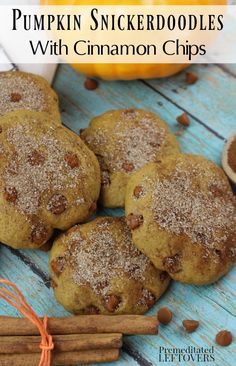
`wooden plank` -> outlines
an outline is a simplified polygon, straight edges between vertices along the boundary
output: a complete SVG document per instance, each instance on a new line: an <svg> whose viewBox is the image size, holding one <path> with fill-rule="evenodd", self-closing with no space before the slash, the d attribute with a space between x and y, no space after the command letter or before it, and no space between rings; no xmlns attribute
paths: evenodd
<svg viewBox="0 0 236 366"><path fill-rule="evenodd" d="M223 348L215 345L214 340L215 334L222 329L230 329L234 331L236 323L235 312L235 297L234 300L234 312L232 315L217 303L217 298L211 290L211 286L201 287L188 286L178 283L173 283L169 291L159 302L158 307L164 306L168 305L174 314L173 322L168 327L162 326L159 327L159 334L158 345L154 343L152 338L148 337L144 339L131 338L130 343L135 349L142 343L142 354L152 362L159 359L159 351L158 347L176 347L183 348L189 345L200 347L208 347L215 346L216 365L234 365L236 348L235 343L228 348ZM194 333L190 334L186 334L182 327L182 319L195 319L200 321L200 328ZM235 278L236 274L235 268L230 274ZM223 287L222 279L221 282L221 287ZM210 296L206 296L206 291L208 295L211 294ZM197 363L188 363L192 365Z"/></svg>
<svg viewBox="0 0 236 366"><path fill-rule="evenodd" d="M125 350L120 361L114 365L123 366L144 365L166 365L166 363L158 363L159 351L159 346L172 347L185 347L189 345L206 346L214 344L214 336L219 329L236 329L236 305L235 300L236 282L236 269L234 269L216 284L204 287L189 286L173 283L168 291L150 313L154 314L159 306L169 306L174 311L175 315L173 322L167 327L160 327L160 337L127 337L125 341ZM75 72L68 66L62 65L59 69L55 83L55 87L59 94L61 103L63 122L76 132L86 126L91 118L109 109L114 108L136 107L148 109L160 114L162 118L166 120L173 132L178 132L179 127L175 120L176 116L182 113L184 105L179 106L172 97L172 93L168 90L168 98L152 89L152 85L144 85L141 81L127 82L100 82L98 89L94 91L85 90L83 84L85 78ZM42 315L46 312L52 316L62 316L66 314L62 307L56 303L51 290L48 287L48 254L40 251L22 250L17 253L5 247L1 248L1 276L9 278L21 286L28 300L38 313ZM219 163L224 141L216 135L225 136L225 123L218 129L214 130L216 125L208 124L209 120L204 120L206 127L199 122L199 117L193 113L191 120L191 125L182 135L178 137L183 151L204 155ZM222 348L216 347L216 365L230 366L234 365L234 355L236 348L235 342L228 348ZM199 331L187 336L180 327L183 318L193 318L200 319L201 325ZM8 308L4 303L0 301L1 314L16 315L15 311ZM98 214L123 215L123 210L100 210ZM228 120L228 111L225 104L221 114L224 121ZM207 92L207 81L203 81L206 85L205 89L201 86L203 100ZM192 91L186 91L186 98L192 100ZM227 128L228 134L233 128L232 123ZM199 73L203 72L199 66L195 69ZM167 365L178 365L174 362ZM211 121L215 117L211 115ZM228 75L226 80L231 79ZM189 365L195 364L190 362Z"/></svg>
<svg viewBox="0 0 236 366"><path fill-rule="evenodd" d="M200 78L195 85L186 85L185 80L185 72L179 74L173 77L160 80L154 79L146 81L146 83L164 96L168 98L174 103L179 106L190 114L201 120L203 123L225 138L227 138L232 134L232 130L236 130L236 111L235 107L236 85L236 81L235 77L226 72L221 68L215 65L204 65L200 67L196 65L191 67L188 71L196 72Z"/></svg>
<svg viewBox="0 0 236 366"><path fill-rule="evenodd" d="M51 289L47 288L38 275L33 273L30 269L29 266L22 262L22 260L13 255L11 250L3 245L1 248L1 277L6 278L16 283L23 293L29 303L40 317L46 314L49 316L68 316L71 315L62 308L56 301L54 297ZM19 316L19 314L15 309L10 307L0 298L0 314L2 315ZM137 362L127 354L123 352L121 359L115 364L119 366L127 365L132 366L137 366ZM44 261L42 262L45 268L46 267L47 261L47 256L44 252ZM99 364L105 366L106 364Z"/></svg>
<svg viewBox="0 0 236 366"><path fill-rule="evenodd" d="M61 105L63 122L70 128L78 133L80 129L86 127L91 118L113 108L128 108L132 107L149 109L159 114L168 124L174 133L178 132L180 128L176 121L176 117L184 111L181 108L176 106L171 102L166 99L138 81L124 82L100 82L98 90L92 91L88 91L83 88L84 76L78 74L67 66L62 66L55 83L55 87L59 94ZM224 143L192 117L191 128L185 130L185 132L178 138L180 142L183 151L198 154L202 154L216 162L220 162L220 154Z"/></svg>
<svg viewBox="0 0 236 366"><path fill-rule="evenodd" d="M162 118L166 120L175 132L178 128L175 119L176 115L183 110L161 96L156 94L141 86L139 82L129 82L125 83L121 82L101 83L98 89L94 92L84 90L83 85L84 77L80 75L75 74L73 70L64 67L64 76L60 83L60 78L57 78L56 87L62 97L62 104L64 101L64 110L63 115L64 121L69 124L71 129L79 130L80 126L84 127L92 117L108 109L115 108L131 107L133 106L151 109L160 114ZM208 313L220 310L223 319L226 311L236 314L236 306L235 299L232 295L235 284L232 280L235 276L235 271L229 274L229 280L227 280L227 276L221 281L221 285L217 284L202 288L204 296L200 297L199 288L193 287L186 287L180 284L173 284L173 295L172 299L173 305L177 298L180 304L183 303L183 292L180 288L186 289L187 293L185 298L189 299L190 303L184 306L185 310L192 309L187 313L190 318L195 310L197 302L202 303L206 298L206 305L209 309ZM224 142L193 119L191 127L179 139L183 150L194 153L200 153L218 162L220 161L220 155ZM150 354L154 365L157 358L157 353L153 351L153 347L156 351L156 345L153 346L144 353L144 358L150 360ZM64 80L68 78L73 92L73 96L69 98L65 95ZM78 121L73 121L72 117L78 105L83 105L83 111L77 109ZM139 349L141 343L139 338L132 338L135 349ZM171 302L171 297L168 292L161 301L165 304L167 299L167 303ZM170 339L168 336L163 339L162 344L165 345L169 343L166 338ZM107 214L114 214L114 210L103 210ZM198 344L204 344L203 339L197 339ZM214 331L206 329L206 333L214 334ZM222 128L215 131L220 134L222 132ZM224 109L222 113L226 114L228 109ZM176 344L176 336L174 336L173 343ZM214 303L214 298L218 299L218 303ZM147 347L148 342L144 340L145 347ZM69 77L69 74L74 73L74 77ZM214 324L216 332L218 324ZM222 362L226 355L222 355ZM145 350L142 346L142 355ZM122 213L119 209L118 216ZM181 296L177 296L180 292Z"/></svg>
<svg viewBox="0 0 236 366"><path fill-rule="evenodd" d="M236 64L224 64L220 65L216 65L220 68L226 73L230 75L232 77L236 78Z"/></svg>
<svg viewBox="0 0 236 366"><path fill-rule="evenodd" d="M11 250L3 245L1 248L1 277L6 278L16 283L19 288L20 288L27 299L32 307L33 306L38 315L42 316L46 313L51 316L62 316L66 314L65 310L58 304L52 295L52 290L46 287L44 283L39 276L31 271L29 266L21 261L22 260L13 255ZM17 311L9 306L2 300L0 300L0 310L1 315L17 316Z"/></svg>
<svg viewBox="0 0 236 366"><path fill-rule="evenodd" d="M145 108L150 108L161 115L162 119L166 119L174 132L179 128L175 121L175 116L181 112L177 107L152 91L138 82L131 82L125 83L121 82L111 83L101 83L98 89L92 92L84 89L83 85L84 77L75 73L70 67L63 67L56 81L55 86L62 101L63 119L70 128L78 132L80 128L86 126L91 118L98 113L101 113L110 108L114 108L114 104L113 100L120 100L117 108L135 106ZM183 151L202 154L218 162L220 161L220 157L223 146L223 142L201 125L193 120L190 128L179 138ZM106 209L99 214L110 214L121 215L123 211L117 211ZM37 263L39 254L35 254L35 260ZM96 111L91 107L96 105ZM79 107L83 104L83 110Z"/></svg>

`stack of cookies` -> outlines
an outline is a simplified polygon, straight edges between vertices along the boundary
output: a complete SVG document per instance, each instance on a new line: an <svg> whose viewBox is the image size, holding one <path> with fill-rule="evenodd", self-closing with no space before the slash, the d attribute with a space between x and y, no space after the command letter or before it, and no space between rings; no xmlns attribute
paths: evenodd
<svg viewBox="0 0 236 366"><path fill-rule="evenodd" d="M15 248L38 248L47 243L56 229L63 231L54 241L49 264L55 296L66 309L77 314L143 314L157 301L167 288L171 278L185 283L198 284L212 283L226 273L236 260L236 201L227 179L221 169L203 157L181 154L175 136L171 134L166 124L154 113L134 109L110 111L92 120L88 128L82 131L79 137L61 125L56 94L44 80L32 75L16 72L0 74L0 224L0 241ZM88 221L96 211L97 201L106 208L124 207L126 218L100 217Z"/></svg>
<svg viewBox="0 0 236 366"><path fill-rule="evenodd" d="M104 217L75 227L55 241L52 251L50 265L55 293L57 298L67 309L76 313L142 313L153 305L167 287L170 278L187 283L201 285L214 282L230 269L236 258L236 202L227 178L221 169L213 163L200 156L181 154L175 136L171 134L166 124L155 114L141 110L130 109L111 111L93 119L87 129L81 131L81 138L97 157L100 165L101 173L101 182L100 203L105 207L114 208L125 207L126 219Z"/></svg>

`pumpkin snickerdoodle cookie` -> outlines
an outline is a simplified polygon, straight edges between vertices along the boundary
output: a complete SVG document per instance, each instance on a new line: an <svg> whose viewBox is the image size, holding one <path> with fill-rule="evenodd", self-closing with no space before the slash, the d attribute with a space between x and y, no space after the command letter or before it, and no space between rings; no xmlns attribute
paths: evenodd
<svg viewBox="0 0 236 366"><path fill-rule="evenodd" d="M76 226L56 239L52 248L50 262L50 269L54 291L57 299L67 310L77 314L137 314L144 313L153 305L166 289L169 283L169 277L166 272L157 270L151 263L132 243L130 231L127 226L124 218L104 217L99 217L88 223Z"/></svg>
<svg viewBox="0 0 236 366"><path fill-rule="evenodd" d="M222 169L203 157L183 154L164 159L159 163L149 164L132 176L128 184L126 199L126 210L127 222L131 229L134 243L142 252L146 254L157 268L167 271L173 279L187 283L198 284L212 283L226 273L236 260L236 201L228 181Z"/></svg>
<svg viewBox="0 0 236 366"><path fill-rule="evenodd" d="M37 75L29 73L17 71L12 71L8 72L0 72L0 117L10 112L20 110L30 110L49 113L56 123L60 123L60 116L58 104L58 99L57 95L45 79Z"/></svg>
<svg viewBox="0 0 236 366"><path fill-rule="evenodd" d="M127 110L111 110L93 119L88 127L81 132L81 137L89 147L97 156L100 163L102 178L101 198L102 202L105 207L124 207L125 193L128 179L134 172L141 168L146 164L157 160L161 157L179 152L179 147L174 135L171 134L166 124L156 114L143 110L133 109Z"/></svg>
<svg viewBox="0 0 236 366"><path fill-rule="evenodd" d="M48 114L30 111L17 111L0 118L0 241L15 248L36 248L41 246L51 237L54 228L64 230L79 222L81 222L89 217L95 209L100 189L100 171L98 162L95 156L80 139L77 135L60 125L56 125Z"/></svg>

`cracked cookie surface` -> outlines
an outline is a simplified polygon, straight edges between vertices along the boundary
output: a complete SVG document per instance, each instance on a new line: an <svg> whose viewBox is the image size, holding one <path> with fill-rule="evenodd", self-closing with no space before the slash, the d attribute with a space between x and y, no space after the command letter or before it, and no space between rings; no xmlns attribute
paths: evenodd
<svg viewBox="0 0 236 366"><path fill-rule="evenodd" d="M127 222L131 229L134 243L139 249L148 256L157 268L167 271L173 279L188 283L199 284L212 283L226 273L236 260L236 201L228 181L223 171L212 162L200 156L178 154L156 163L149 164L132 176L128 184L126 199L126 210Z"/></svg>
<svg viewBox="0 0 236 366"><path fill-rule="evenodd" d="M87 147L77 135L60 125L56 125L48 114L42 112L22 111L17 111L0 118L1 131L0 138L0 241L15 248L37 248L44 244L50 237L54 229L65 230L78 222L82 222L91 216L100 191L100 171L98 162L95 156Z"/></svg>
<svg viewBox="0 0 236 366"><path fill-rule="evenodd" d="M102 204L106 207L124 207L125 194L128 178L135 172L149 162L157 161L161 157L176 153L179 149L175 136L171 134L166 124L156 114L140 109L128 109L126 110L111 110L93 119L88 127L81 132L81 137L98 158L101 169L101 179L102 183L101 192L101 198Z"/></svg>
<svg viewBox="0 0 236 366"><path fill-rule="evenodd" d="M105 217L99 217L88 223L75 226L55 240L51 253L50 264L49 264L55 295L58 301L68 310L77 314L141 314L148 310L158 299L166 289L170 279L166 272L156 270L148 258L139 251L132 243L130 231L123 218Z"/></svg>
<svg viewBox="0 0 236 366"><path fill-rule="evenodd" d="M30 110L38 112L45 112L49 114L54 122L60 124L60 116L57 95L46 80L40 76L29 73L17 71L12 71L8 72L0 72L0 116L3 116L10 112L22 110Z"/></svg>

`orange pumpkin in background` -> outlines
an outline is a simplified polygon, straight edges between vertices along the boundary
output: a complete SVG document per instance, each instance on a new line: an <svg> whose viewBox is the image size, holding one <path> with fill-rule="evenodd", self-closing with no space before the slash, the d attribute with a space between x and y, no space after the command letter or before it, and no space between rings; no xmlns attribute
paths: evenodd
<svg viewBox="0 0 236 366"><path fill-rule="evenodd" d="M148 78L157 78L166 77L175 74L188 67L188 64L101 64L72 64L73 67L86 75L109 80L129 80L141 78L143 79ZM43 5L66 5L70 6L77 5L148 5L222 5L227 5L228 1L226 0L113 0L76 0L72 1L66 0L42 0L39 2Z"/></svg>

